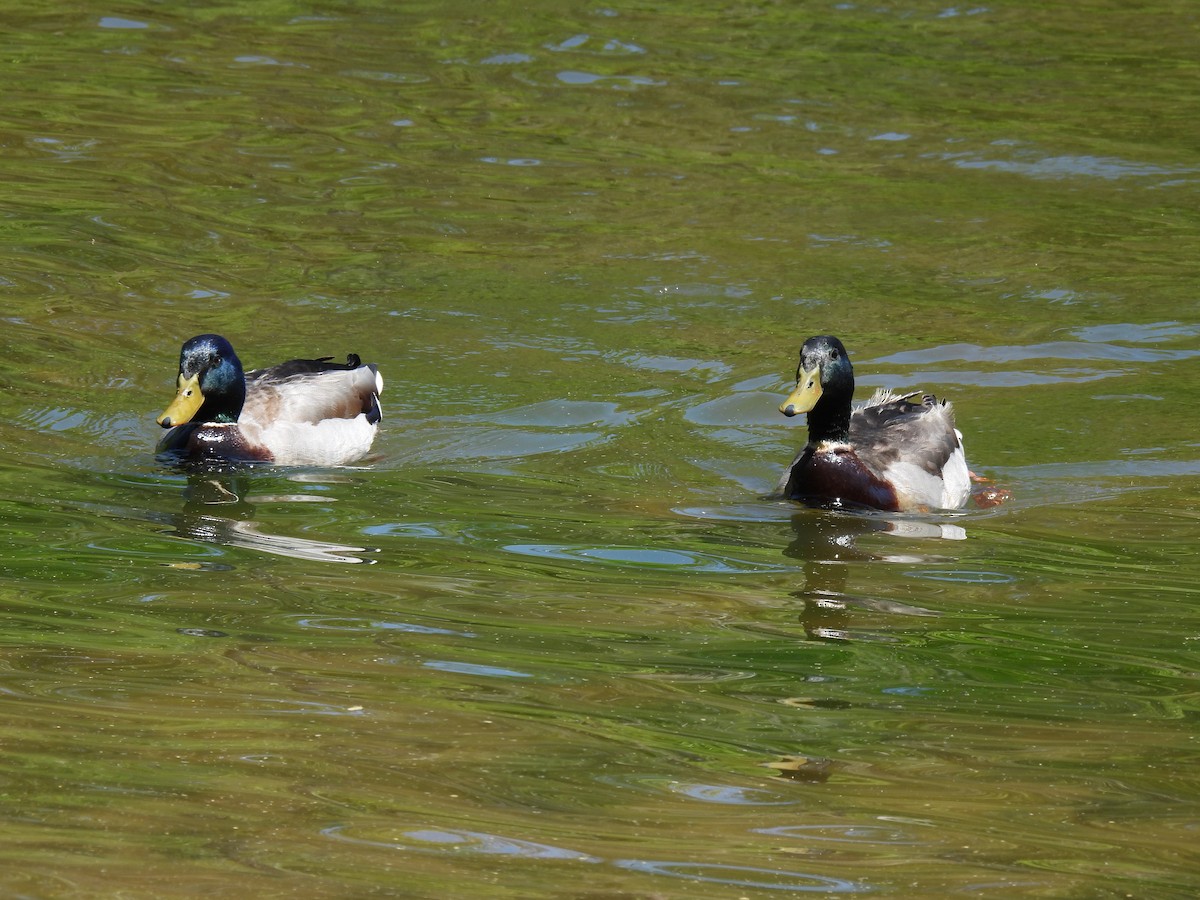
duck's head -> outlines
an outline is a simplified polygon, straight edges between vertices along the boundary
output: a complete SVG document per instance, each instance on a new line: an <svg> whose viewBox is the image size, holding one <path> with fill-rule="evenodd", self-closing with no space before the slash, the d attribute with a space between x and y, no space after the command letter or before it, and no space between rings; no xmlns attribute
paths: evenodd
<svg viewBox="0 0 1200 900"><path fill-rule="evenodd" d="M236 422L244 404L246 387L242 365L229 342L217 334L204 334L189 339L181 348L177 396L157 420L162 427L169 428L192 421L226 423Z"/></svg>
<svg viewBox="0 0 1200 900"><path fill-rule="evenodd" d="M838 338L827 334L808 338L801 347L796 388L779 407L780 412L789 417L812 411L824 397L826 406L849 406L854 390L853 369L844 346Z"/></svg>

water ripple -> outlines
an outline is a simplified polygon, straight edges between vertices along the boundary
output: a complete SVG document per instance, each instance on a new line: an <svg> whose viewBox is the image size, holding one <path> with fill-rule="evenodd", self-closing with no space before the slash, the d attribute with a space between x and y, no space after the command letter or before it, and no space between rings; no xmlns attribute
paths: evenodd
<svg viewBox="0 0 1200 900"><path fill-rule="evenodd" d="M446 533L434 524L405 522L407 523L390 523L363 527L362 533L375 536L383 535L418 538L431 537L447 537Z"/></svg>
<svg viewBox="0 0 1200 900"><path fill-rule="evenodd" d="M1014 576L997 572L977 570L919 570L904 572L904 576L943 582L975 584L1005 584L1012 583L1017 580Z"/></svg>
<svg viewBox="0 0 1200 900"><path fill-rule="evenodd" d="M321 836L348 843L383 848L402 850L435 851L444 849L456 852L469 852L520 857L528 859L562 859L586 862L601 862L598 858L580 852L545 844L481 832L430 828L403 831L399 840L377 840L353 837L345 833L346 825L334 825L321 830Z"/></svg>
<svg viewBox="0 0 1200 900"><path fill-rule="evenodd" d="M843 879L796 872L753 867L720 864L664 861L618 860L613 864L624 869L703 882L755 888L801 892L858 893L873 890L872 886Z"/></svg>
<svg viewBox="0 0 1200 900"><path fill-rule="evenodd" d="M662 355L652 355L637 353L623 355L621 359L625 364L633 368L664 373L678 374L689 373L704 376L709 383L715 382L732 372L730 366L722 362L695 358L684 358Z"/></svg>
<svg viewBox="0 0 1200 900"><path fill-rule="evenodd" d="M261 714L270 715L311 715L341 717L345 716L358 717L368 715L362 706L345 706L314 701L306 701L289 698L259 698L263 704L278 704L275 706L262 708L257 711Z"/></svg>
<svg viewBox="0 0 1200 900"><path fill-rule="evenodd" d="M914 837L902 829L877 825L855 825L830 823L826 824L792 825L752 829L756 833L774 836L796 838L806 841L844 843L860 845L866 844L894 846L923 844L927 842ZM929 827L929 823L916 823Z"/></svg>
<svg viewBox="0 0 1200 900"><path fill-rule="evenodd" d="M965 385L988 388L997 387L1028 387L1065 384L1082 384L1116 377L1124 373L1115 371L1074 368L1060 370L1055 373L1025 371L1005 372L938 370L919 370L907 372L904 378L911 384ZM857 379L861 385L871 387L895 387L895 377L875 375Z"/></svg>
<svg viewBox="0 0 1200 900"><path fill-rule="evenodd" d="M609 402L587 401L576 401L560 399L539 402L507 410L470 417L475 420L504 425L553 427L558 428L591 425L605 425L616 427L627 425L637 417L635 413L621 410L617 404Z"/></svg>
<svg viewBox="0 0 1200 900"><path fill-rule="evenodd" d="M1071 332L1081 340L1091 342L1118 341L1124 343L1155 342L1179 338L1191 338L1200 335L1200 325L1180 323L1175 320L1144 324L1128 323L1115 323L1107 325L1080 327Z"/></svg>
<svg viewBox="0 0 1200 900"><path fill-rule="evenodd" d="M1087 155L1040 156L1035 152L1019 152L1016 159L989 159L972 152L961 153L957 152L929 154L925 157L940 159L962 169L991 170L1018 174L1041 180L1057 180L1076 177L1092 177L1107 180L1115 180L1132 177L1160 177L1192 173L1198 170L1191 167L1179 167L1171 168L1110 157Z"/></svg>
<svg viewBox="0 0 1200 900"><path fill-rule="evenodd" d="M647 86L663 86L666 82L645 76L631 75L607 75L571 70L565 70L557 73L558 80L566 84L575 85L589 85L607 81L616 83L612 87L621 88L629 88Z"/></svg>
<svg viewBox="0 0 1200 900"><path fill-rule="evenodd" d="M778 792L765 789L682 781L671 777L654 775L635 775L624 777L600 777L601 782L623 788L630 788L679 795L706 803L737 806L775 806L794 805L799 802Z"/></svg>
<svg viewBox="0 0 1200 900"><path fill-rule="evenodd" d="M1010 363L1044 359L1053 359L1152 362L1192 359L1200 355L1200 350L1190 349L1172 350L1129 347L1094 341L1054 341L1037 344L985 346L968 343L954 343L918 350L899 352L867 361L867 364L895 364L902 365L954 361Z"/></svg>
<svg viewBox="0 0 1200 900"><path fill-rule="evenodd" d="M687 569L693 571L743 574L755 572L788 571L794 567L770 563L755 563L689 551L617 546L594 547L553 544L509 544L502 549L517 554L559 560L617 566L664 569Z"/></svg>
<svg viewBox="0 0 1200 900"><path fill-rule="evenodd" d="M430 660L422 664L427 668L459 674L474 675L488 677L515 678L532 678L533 674L494 666L445 660Z"/></svg>
<svg viewBox="0 0 1200 900"><path fill-rule="evenodd" d="M358 632L378 630L387 631L397 631L421 634L451 635L465 637L476 637L474 633L429 626L425 626L404 622L397 622L370 620L363 618L328 616L306 616L295 621L300 627L337 631Z"/></svg>
<svg viewBox="0 0 1200 900"><path fill-rule="evenodd" d="M418 828L401 830L396 837L378 838L358 837L347 834L348 825L338 824L319 830L322 837L355 845L402 851L472 853L534 859L570 860L578 862L603 863L603 859L578 851L543 843L488 833L460 829ZM833 877L759 867L697 862L620 859L611 861L611 865L625 870L716 884L799 892L860 893L872 890L868 884Z"/></svg>

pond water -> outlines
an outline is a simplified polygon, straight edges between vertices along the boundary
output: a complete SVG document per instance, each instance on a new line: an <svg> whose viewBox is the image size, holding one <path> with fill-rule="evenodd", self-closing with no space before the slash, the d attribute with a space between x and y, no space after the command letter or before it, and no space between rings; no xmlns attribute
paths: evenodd
<svg viewBox="0 0 1200 900"><path fill-rule="evenodd" d="M56 10L6 3L0 451L0 892L7 896L767 897L817 893L909 897L1193 897L1200 889L1200 429L1193 411L1200 370L1196 11L1185 4L705 3L647 4L309 3L110 6L86 1ZM948 516L884 517L807 510L764 499L805 432L777 413L804 337L838 333L853 353L860 386L929 389L954 400L972 468L1012 493L1010 503ZM383 372L385 420L372 459L342 470L260 468L198 478L165 467L151 454L183 339L206 330L227 335L250 367L298 356L360 354Z"/></svg>

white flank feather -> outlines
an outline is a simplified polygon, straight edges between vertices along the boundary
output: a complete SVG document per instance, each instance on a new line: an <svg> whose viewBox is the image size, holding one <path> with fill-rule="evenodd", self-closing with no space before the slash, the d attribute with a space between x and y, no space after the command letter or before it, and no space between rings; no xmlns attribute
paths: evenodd
<svg viewBox="0 0 1200 900"><path fill-rule="evenodd" d="M380 375L366 365L353 370L333 370L314 374L310 373L276 381L265 380L257 383L237 424L250 443L267 447L277 465L307 465L330 466L344 465L362 458L370 451L379 423L369 421L364 413L345 418L344 411L347 402L359 405L364 394L373 390L377 397L382 391L383 381ZM270 424L264 426L256 419L260 416Z"/></svg>
<svg viewBox="0 0 1200 900"><path fill-rule="evenodd" d="M306 465L329 466L344 465L362 458L370 451L377 426L368 422L365 415L361 414L352 419L327 419L317 423L280 422L260 430L261 442L272 451L276 465Z"/></svg>
<svg viewBox="0 0 1200 900"><path fill-rule="evenodd" d="M899 505L902 511L926 509L958 509L964 506L969 496L970 478L960 434L956 429L959 444L942 468L941 477L930 473L919 465L901 460L894 463L885 470L884 477L895 488Z"/></svg>

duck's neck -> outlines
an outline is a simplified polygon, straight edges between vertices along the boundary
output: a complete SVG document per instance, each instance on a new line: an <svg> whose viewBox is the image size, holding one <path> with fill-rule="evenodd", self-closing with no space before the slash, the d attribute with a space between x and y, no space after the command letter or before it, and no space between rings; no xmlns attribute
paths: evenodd
<svg viewBox="0 0 1200 900"><path fill-rule="evenodd" d="M245 379L240 367L224 366L220 370L210 373L204 403L196 417L201 421L223 424L237 423L244 404L246 395Z"/></svg>
<svg viewBox="0 0 1200 900"><path fill-rule="evenodd" d="M849 438L853 384L848 391L827 389L818 402L807 414L809 443L814 444L825 442L847 442Z"/></svg>

